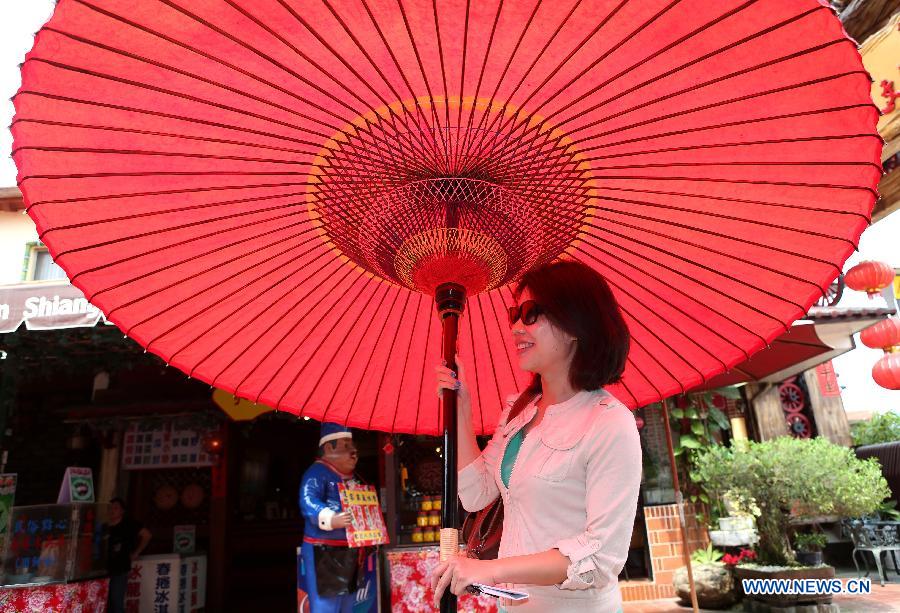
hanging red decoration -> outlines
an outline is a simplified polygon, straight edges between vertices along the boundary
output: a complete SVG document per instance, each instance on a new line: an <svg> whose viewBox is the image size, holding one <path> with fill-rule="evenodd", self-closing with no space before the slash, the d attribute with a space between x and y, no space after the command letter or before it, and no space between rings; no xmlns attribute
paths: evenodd
<svg viewBox="0 0 900 613"><path fill-rule="evenodd" d="M895 273L892 267L884 262L870 261L863 261L850 269L845 275L844 280L846 286L857 291L864 291L868 294L870 298L879 293L893 282Z"/></svg>
<svg viewBox="0 0 900 613"><path fill-rule="evenodd" d="M860 339L862 343L868 347L875 349L882 349L887 352L891 347L900 346L900 318L896 317L892 317L883 320L863 330L860 334Z"/></svg>
<svg viewBox="0 0 900 613"><path fill-rule="evenodd" d="M887 353L877 362L873 368L872 375L876 383L882 387L891 390L900 390L900 352Z"/></svg>

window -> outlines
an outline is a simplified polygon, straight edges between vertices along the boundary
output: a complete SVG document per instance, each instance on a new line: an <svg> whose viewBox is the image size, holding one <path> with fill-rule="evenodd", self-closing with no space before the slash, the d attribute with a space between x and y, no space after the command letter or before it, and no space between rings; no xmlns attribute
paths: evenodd
<svg viewBox="0 0 900 613"><path fill-rule="evenodd" d="M30 253L30 260L28 268L29 272L27 276L28 280L38 281L45 280L68 279L63 269L54 263L48 251L45 247L32 247Z"/></svg>

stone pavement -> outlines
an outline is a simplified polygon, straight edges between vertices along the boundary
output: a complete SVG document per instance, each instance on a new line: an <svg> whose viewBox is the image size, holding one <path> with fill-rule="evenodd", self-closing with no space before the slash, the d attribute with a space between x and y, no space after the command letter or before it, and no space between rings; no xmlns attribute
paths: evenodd
<svg viewBox="0 0 900 613"><path fill-rule="evenodd" d="M864 596L853 596L845 595L835 596L833 602L839 606L842 613L870 612L900 612L900 580L892 570L889 575L889 581L884 587L880 586L876 578L872 585L872 593ZM690 606L681 606L676 599L661 600L624 603L623 609L624 613L690 613ZM837 576L841 578L848 578L855 577L855 572L838 571ZM736 612L744 611L742 605L738 604L730 610ZM713 613L711 610L701 609L705 613Z"/></svg>

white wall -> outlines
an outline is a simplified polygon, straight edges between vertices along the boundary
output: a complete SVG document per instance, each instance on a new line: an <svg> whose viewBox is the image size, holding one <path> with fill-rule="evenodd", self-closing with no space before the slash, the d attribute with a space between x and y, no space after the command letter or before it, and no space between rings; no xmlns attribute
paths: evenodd
<svg viewBox="0 0 900 613"><path fill-rule="evenodd" d="M36 228L32 220L26 215L21 212L0 212L0 284L7 284L20 283L22 279L22 273L25 255L26 244L38 240Z"/></svg>

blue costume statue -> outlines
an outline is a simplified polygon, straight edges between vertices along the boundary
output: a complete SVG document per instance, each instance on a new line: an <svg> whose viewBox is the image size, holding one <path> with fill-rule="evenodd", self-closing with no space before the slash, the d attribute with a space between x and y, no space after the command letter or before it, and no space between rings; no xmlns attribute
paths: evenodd
<svg viewBox="0 0 900 613"><path fill-rule="evenodd" d="M308 595L310 613L351 613L355 600L361 551L349 548L345 528L349 521L349 515L341 512L338 484L352 480L357 458L350 431L339 424L323 423L319 443L320 457L302 476L299 497L299 506L304 519L304 535L298 567L298 584Z"/></svg>

